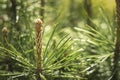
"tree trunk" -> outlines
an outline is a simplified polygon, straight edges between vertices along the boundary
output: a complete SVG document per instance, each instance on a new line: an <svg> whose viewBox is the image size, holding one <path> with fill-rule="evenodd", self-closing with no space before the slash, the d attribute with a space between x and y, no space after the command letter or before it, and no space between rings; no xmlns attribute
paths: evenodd
<svg viewBox="0 0 120 80"><path fill-rule="evenodd" d="M76 21L74 13L75 15L75 1L74 0L70 0L70 4L69 8L70 16L69 18L71 26L74 26L72 27L76 26Z"/></svg>
<svg viewBox="0 0 120 80"><path fill-rule="evenodd" d="M41 20L43 21L44 20L45 8L45 0L41 0L41 8L40 12Z"/></svg>
<svg viewBox="0 0 120 80"><path fill-rule="evenodd" d="M119 63L120 49L120 0L116 0L116 9L117 21L116 19L117 24L116 31L116 41L115 45L114 58L113 65L113 69L112 74L113 72L112 77L112 79L110 80L120 80L119 77Z"/></svg>
<svg viewBox="0 0 120 80"><path fill-rule="evenodd" d="M90 26L94 28L94 24L89 20L92 18L92 5L91 0L84 0L84 6L87 16L86 23Z"/></svg>
<svg viewBox="0 0 120 80"><path fill-rule="evenodd" d="M84 6L87 13L88 17L92 17L92 7L91 3L92 5L91 0L85 0L84 2Z"/></svg>
<svg viewBox="0 0 120 80"><path fill-rule="evenodd" d="M17 4L16 6L16 0L11 0L12 5L11 8L11 12L12 10L11 15L11 19L13 22L14 25L16 22L16 17L17 13L16 8Z"/></svg>

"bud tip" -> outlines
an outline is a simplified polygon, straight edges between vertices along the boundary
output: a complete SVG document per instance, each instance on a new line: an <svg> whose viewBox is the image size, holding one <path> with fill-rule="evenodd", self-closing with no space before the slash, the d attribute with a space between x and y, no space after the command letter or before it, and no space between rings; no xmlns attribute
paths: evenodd
<svg viewBox="0 0 120 80"><path fill-rule="evenodd" d="M40 19L36 19L35 22L37 24L42 24L42 20Z"/></svg>
<svg viewBox="0 0 120 80"><path fill-rule="evenodd" d="M7 27L3 27L2 31L3 33L7 33L8 32Z"/></svg>

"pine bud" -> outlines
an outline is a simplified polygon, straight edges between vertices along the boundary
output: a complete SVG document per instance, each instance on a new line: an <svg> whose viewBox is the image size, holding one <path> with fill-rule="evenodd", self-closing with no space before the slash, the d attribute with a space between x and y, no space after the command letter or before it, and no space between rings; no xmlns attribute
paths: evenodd
<svg viewBox="0 0 120 80"><path fill-rule="evenodd" d="M39 32L42 30L42 23L41 19L36 19L35 22L36 26L35 27L36 31Z"/></svg>
<svg viewBox="0 0 120 80"><path fill-rule="evenodd" d="M7 27L3 27L2 31L4 39L6 37L7 37L8 32Z"/></svg>
<svg viewBox="0 0 120 80"><path fill-rule="evenodd" d="M36 68L37 66L36 75L37 73L36 78L38 80L40 72L41 74L42 72L42 55L41 57L42 49L42 21L40 19L36 19L35 22L36 36L36 52L37 50L36 59Z"/></svg>

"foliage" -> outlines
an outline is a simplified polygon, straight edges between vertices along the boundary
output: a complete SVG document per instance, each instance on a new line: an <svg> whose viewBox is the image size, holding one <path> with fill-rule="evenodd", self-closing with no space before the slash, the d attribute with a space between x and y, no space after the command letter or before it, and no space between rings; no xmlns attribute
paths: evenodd
<svg viewBox="0 0 120 80"><path fill-rule="evenodd" d="M97 80L110 80L112 76L112 62L114 50L115 30L116 27L114 9L115 3L110 7L109 5L103 6L102 5L111 3L110 2L100 0L96 1L92 0L92 17L89 17L88 14L84 8L85 4L84 5L84 0L46 0L43 26L42 35L42 73L39 74L42 80ZM34 19L41 18L40 11L41 7L40 5L40 1L36 0L31 1L29 0L16 0L16 17L11 15L15 14L13 10L11 0L2 0L0 3L0 10L1 8L0 17L0 31L1 29L0 36L1 36L0 41L0 80L36 80L36 53L35 40ZM2 32L2 28L5 26L8 30L8 35L5 40ZM90 26L87 22L88 18L91 24Z"/></svg>

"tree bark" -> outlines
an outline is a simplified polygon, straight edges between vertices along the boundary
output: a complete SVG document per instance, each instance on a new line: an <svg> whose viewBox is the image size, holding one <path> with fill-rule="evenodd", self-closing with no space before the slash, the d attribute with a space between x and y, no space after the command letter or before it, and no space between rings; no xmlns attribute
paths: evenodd
<svg viewBox="0 0 120 80"><path fill-rule="evenodd" d="M76 26L75 11L75 1L74 0L70 0L70 4L69 8L70 16L69 18L71 26L74 26L72 27Z"/></svg>
<svg viewBox="0 0 120 80"><path fill-rule="evenodd" d="M41 8L40 12L41 20L43 21L44 20L45 8L45 0L41 0Z"/></svg>
<svg viewBox="0 0 120 80"><path fill-rule="evenodd" d="M116 31L116 40L115 47L114 56L113 65L113 69L112 74L113 72L112 76L112 79L110 80L120 80L119 77L119 62L120 58L119 60L120 54L120 0L116 0L116 19L117 17L116 24L117 22Z"/></svg>
<svg viewBox="0 0 120 80"><path fill-rule="evenodd" d="M16 0L11 0L12 5L11 8L11 12L12 10L11 15L11 19L13 22L14 25L16 23L16 19L17 13L16 8L17 4L16 6Z"/></svg>
<svg viewBox="0 0 120 80"><path fill-rule="evenodd" d="M84 0L84 6L87 16L86 23L90 26L94 28L94 24L89 20L92 18L92 4L91 0Z"/></svg>
<svg viewBox="0 0 120 80"><path fill-rule="evenodd" d="M92 5L91 0L85 0L84 2L84 6L87 13L88 17L92 17Z"/></svg>

